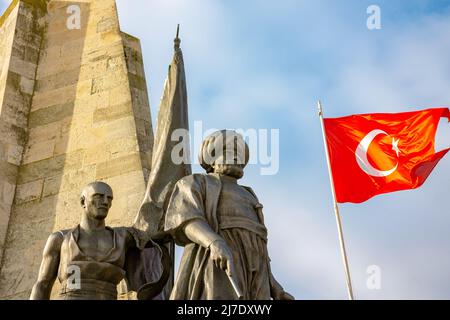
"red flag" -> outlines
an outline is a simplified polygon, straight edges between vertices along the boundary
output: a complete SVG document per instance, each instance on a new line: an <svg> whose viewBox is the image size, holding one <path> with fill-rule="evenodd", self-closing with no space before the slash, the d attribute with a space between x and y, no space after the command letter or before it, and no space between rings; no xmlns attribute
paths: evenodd
<svg viewBox="0 0 450 320"><path fill-rule="evenodd" d="M376 195L401 190L414 189L422 185L439 161L447 152L450 148L435 153L434 139L440 117L447 117L450 122L450 113L448 108L438 108L419 111L391 114L387 113L355 115L338 118L324 118L325 131L336 195L336 199L338 203L349 202L358 203L363 202Z"/></svg>

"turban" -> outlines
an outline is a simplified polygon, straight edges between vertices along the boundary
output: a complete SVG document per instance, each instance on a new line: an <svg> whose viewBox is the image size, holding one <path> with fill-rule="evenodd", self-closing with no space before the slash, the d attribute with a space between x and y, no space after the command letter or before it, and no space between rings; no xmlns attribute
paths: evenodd
<svg viewBox="0 0 450 320"><path fill-rule="evenodd" d="M246 166L249 160L249 148L242 136L235 131L229 130L220 130L222 131L217 131L206 137L202 144L199 154L199 161L201 165L208 173L213 172L213 166L216 162L223 164L240 164Z"/></svg>

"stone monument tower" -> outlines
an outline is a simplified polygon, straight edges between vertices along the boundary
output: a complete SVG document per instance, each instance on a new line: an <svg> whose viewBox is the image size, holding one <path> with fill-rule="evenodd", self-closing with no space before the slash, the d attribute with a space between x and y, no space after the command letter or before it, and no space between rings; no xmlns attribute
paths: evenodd
<svg viewBox="0 0 450 320"><path fill-rule="evenodd" d="M130 225L143 198L150 168L153 137L150 112L140 44L139 40L120 31L115 0L82 0L76 1L56 0L14 0L0 19L0 279L0 299L27 299L37 275L44 245L49 234L55 230L74 227L80 220L79 192L84 185L95 180L104 180L114 189L114 199L107 223L111 225Z"/></svg>

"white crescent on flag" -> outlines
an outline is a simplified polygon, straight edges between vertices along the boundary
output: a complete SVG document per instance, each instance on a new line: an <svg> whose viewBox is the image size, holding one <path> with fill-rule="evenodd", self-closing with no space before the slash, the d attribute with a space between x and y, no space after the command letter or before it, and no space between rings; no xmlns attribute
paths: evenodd
<svg viewBox="0 0 450 320"><path fill-rule="evenodd" d="M371 165L367 157L367 151L370 145L375 137L380 134L389 135L384 131L379 129L375 129L368 133L361 141L358 145L356 149L355 154L356 160L359 166L363 171L369 175L377 177L384 177L388 176L394 172L398 166L398 162L392 169L383 171L375 168ZM398 157L399 150L397 144L398 144L398 140L393 139L392 144L392 149L396 152Z"/></svg>

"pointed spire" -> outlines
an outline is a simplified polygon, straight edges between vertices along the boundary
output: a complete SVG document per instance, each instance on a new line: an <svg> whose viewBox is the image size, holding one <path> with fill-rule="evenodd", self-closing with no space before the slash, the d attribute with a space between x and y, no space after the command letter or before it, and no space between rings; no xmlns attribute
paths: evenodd
<svg viewBox="0 0 450 320"><path fill-rule="evenodd" d="M180 45L181 41L179 38L179 25L180 27L179 23L177 26L176 38L174 40L174 46L175 50L180 49Z"/></svg>

